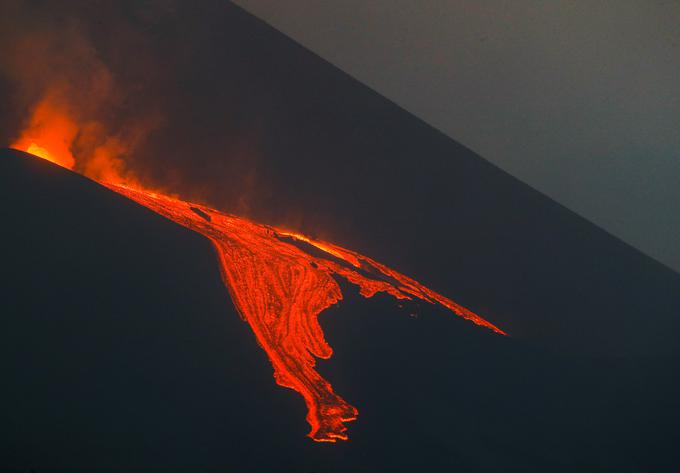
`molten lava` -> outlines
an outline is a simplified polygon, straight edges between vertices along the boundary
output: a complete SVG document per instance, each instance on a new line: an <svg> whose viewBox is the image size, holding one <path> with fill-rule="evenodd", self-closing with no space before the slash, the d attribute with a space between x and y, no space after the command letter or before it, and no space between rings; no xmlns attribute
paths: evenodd
<svg viewBox="0 0 680 473"><path fill-rule="evenodd" d="M307 406L307 420L312 429L308 435L315 441L328 442L347 439L345 423L356 419L358 410L333 391L331 384L315 370L315 357L329 359L333 353L318 322L318 315L344 297L334 276L339 276L359 287L361 295L368 298L382 291L398 299L418 299L443 306L465 319L504 335L503 331L476 314L408 277L365 256L330 243L312 239L300 234L260 224L201 205L190 203L132 184L101 182L108 188L175 222L203 235L211 240L218 254L223 280L240 315L251 327L259 344L266 352L273 366L276 382L301 394ZM50 160L51 152L28 140L23 149Z"/></svg>
<svg viewBox="0 0 680 473"><path fill-rule="evenodd" d="M55 104L53 97L47 97L38 104L33 111L30 121L20 137L12 146L30 153L69 169L73 169L75 161L70 148L78 133L78 127L60 105Z"/></svg>
<svg viewBox="0 0 680 473"><path fill-rule="evenodd" d="M443 305L460 316L501 334L505 332L470 311L396 271L360 254L329 243L314 240L302 235L259 224L203 206L160 195L131 189L123 186L108 184L109 188L170 219L209 238L217 250L224 282L240 315L252 328L260 345L266 351L273 366L276 383L301 393L308 408L307 420L311 427L310 437L314 440L332 442L338 439L347 440L345 422L356 419L357 410L334 392L330 383L315 370L315 357L330 359L332 350L325 340L317 318L322 311L341 300L343 296L340 287L332 275L337 275L358 286L362 295L367 298L383 291L398 299L418 299ZM313 256L294 243L302 241L323 251L325 256Z"/></svg>

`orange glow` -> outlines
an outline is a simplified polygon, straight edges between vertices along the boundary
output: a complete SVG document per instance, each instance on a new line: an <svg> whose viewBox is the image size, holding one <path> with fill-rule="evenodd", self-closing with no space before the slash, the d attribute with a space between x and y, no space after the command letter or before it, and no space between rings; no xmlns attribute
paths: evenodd
<svg viewBox="0 0 680 473"><path fill-rule="evenodd" d="M132 144L116 137L108 137L102 125L96 122L78 123L69 113L64 100L59 98L59 93L46 95L33 109L30 120L18 139L10 147L35 155L71 170L74 170L98 182L114 182L134 189L150 191L147 187L143 186L135 176L127 170L122 156L128 155ZM81 150L78 160L74 154L76 147Z"/></svg>
<svg viewBox="0 0 680 473"><path fill-rule="evenodd" d="M109 188L170 219L209 238L216 248L224 282L241 317L250 325L261 347L266 351L274 369L274 377L279 385L293 389L302 395L307 405L307 420L311 428L309 436L316 441L327 442L347 439L345 423L356 419L358 411L333 391L331 384L315 370L315 357L328 359L333 353L325 338L317 319L320 313L343 298L342 291L332 275L337 275L359 286L361 296L370 297L381 291L400 299L420 299L430 303L438 303L464 318L504 335L504 332L472 312L405 276L367 257L329 243L314 240L302 235L259 224L203 206L160 195L109 184ZM296 245L294 241L303 241L327 253L329 257L314 257Z"/></svg>
<svg viewBox="0 0 680 473"><path fill-rule="evenodd" d="M72 119L49 97L39 103L35 108L29 123L12 147L28 152L66 168L73 169L76 162L70 148L78 133L78 127Z"/></svg>
<svg viewBox="0 0 680 473"><path fill-rule="evenodd" d="M381 291L399 300L416 299L443 306L459 316L502 335L503 331L476 314L408 277L359 253L294 232L260 224L201 205L186 202L172 196L146 188L128 174L123 174L122 162L117 156L125 150L121 143L113 139L109 139L96 148L89 160L78 168L110 189L211 240L217 252L223 280L242 319L249 324L260 346L265 350L273 367L276 384L293 389L303 397L307 408L306 419L310 426L309 437L318 442L331 442L348 439L345 423L357 419L358 410L334 392L331 384L315 370L316 358L329 359L333 353L318 322L320 313L343 299L341 288L333 276L338 276L359 287L360 294L368 299ZM30 125L14 146L69 168L77 164L69 148L79 130L66 115L57 113L46 100L37 107ZM320 257L305 251L305 245L310 245L324 253Z"/></svg>
<svg viewBox="0 0 680 473"><path fill-rule="evenodd" d="M47 160L52 162L56 164L60 164L60 160L50 154L46 149L39 146L34 143L30 143L26 151L29 153Z"/></svg>

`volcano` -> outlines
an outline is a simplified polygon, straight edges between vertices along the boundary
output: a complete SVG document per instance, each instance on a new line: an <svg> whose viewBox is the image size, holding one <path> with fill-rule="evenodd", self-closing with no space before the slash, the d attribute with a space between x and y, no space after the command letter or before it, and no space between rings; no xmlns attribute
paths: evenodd
<svg viewBox="0 0 680 473"><path fill-rule="evenodd" d="M201 5L179 1L174 16L159 18L146 11L127 28L136 2L125 2L121 13L111 5L62 5L64 18L82 11L92 25L90 49L120 87L121 99L92 105L79 80L54 97L49 86L28 111L19 108L3 114L2 142L46 159L9 149L0 151L1 243L3 249L0 330L0 471L291 471L296 472L495 471L671 471L680 463L674 437L680 417L677 371L680 357L680 276L507 174L230 3L218 0ZM144 112L159 108L163 125L143 140ZM143 49L125 31L148 31ZM168 193L141 186L168 183ZM75 67L64 80L89 72ZM133 174L148 181L115 180ZM129 128L136 147L126 147Z"/></svg>

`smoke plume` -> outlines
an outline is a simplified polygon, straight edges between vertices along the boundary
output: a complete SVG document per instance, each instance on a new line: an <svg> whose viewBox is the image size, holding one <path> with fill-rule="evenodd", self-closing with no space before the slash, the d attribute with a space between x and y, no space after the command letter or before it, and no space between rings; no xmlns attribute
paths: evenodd
<svg viewBox="0 0 680 473"><path fill-rule="evenodd" d="M137 109L134 114L125 113L125 108L130 97L125 87L121 87L116 78L117 72L106 63L92 33L92 18L81 15L89 12L76 3L55 5L48 2L11 1L4 3L0 37L4 52L3 56L2 75L8 89L7 99L14 114L14 127L2 131L4 144L23 149L94 178L119 182L135 182L133 167L134 153L149 133L158 128L162 121L156 111Z"/></svg>

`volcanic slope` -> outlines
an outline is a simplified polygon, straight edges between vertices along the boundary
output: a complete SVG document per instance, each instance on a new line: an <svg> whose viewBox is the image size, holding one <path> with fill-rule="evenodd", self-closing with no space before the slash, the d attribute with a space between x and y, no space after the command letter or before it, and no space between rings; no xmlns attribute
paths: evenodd
<svg viewBox="0 0 680 473"><path fill-rule="evenodd" d="M660 470L678 461L671 439L679 418L676 403L680 393L672 373L677 361L670 357L620 359L556 356L448 315L448 311L426 304L406 303L401 310L387 294L364 299L353 285L342 282L343 302L326 310L318 319L335 356L320 363L317 370L362 411L349 442L332 446L312 443L305 436L305 405L294 392L274 386L269 361L226 294L210 241L95 183L46 162L15 151L1 151L0 162L3 260L0 365L3 375L0 467L72 472L76 468L121 471L153 466L170 472L195 467L209 472L230 469L273 471L409 471L425 467L435 470L493 471Z"/></svg>

